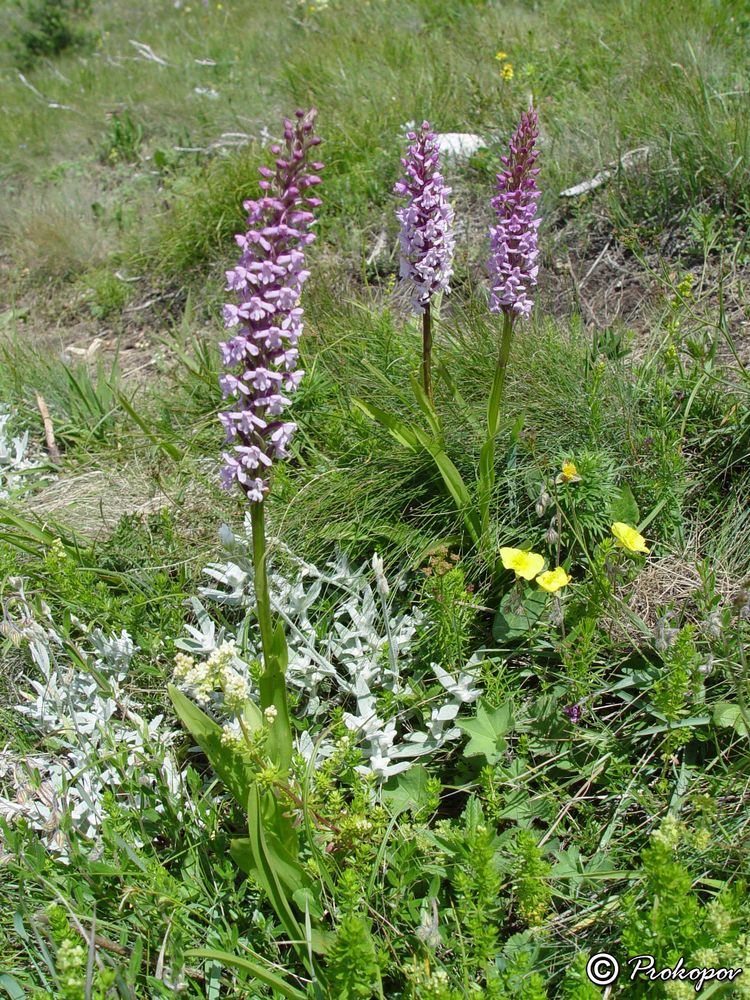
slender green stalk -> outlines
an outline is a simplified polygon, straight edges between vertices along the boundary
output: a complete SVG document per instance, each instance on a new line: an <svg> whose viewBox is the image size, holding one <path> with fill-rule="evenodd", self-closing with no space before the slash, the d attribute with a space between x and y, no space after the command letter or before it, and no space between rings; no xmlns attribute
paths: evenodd
<svg viewBox="0 0 750 1000"><path fill-rule="evenodd" d="M500 427L501 410L513 332L513 317L505 313L501 339L487 411L487 435L480 457L479 491L480 497L482 546L486 556L490 556L489 522L491 498L495 482L495 439Z"/></svg>
<svg viewBox="0 0 750 1000"><path fill-rule="evenodd" d="M277 712L270 724L267 745L268 755L283 773L289 770L292 754L292 738L286 684L287 647L282 624L275 628L272 616L267 574L264 505L261 501L250 504L251 516L256 612L261 634L261 642L263 657L263 669L258 683L261 710L274 708Z"/></svg>
<svg viewBox="0 0 750 1000"><path fill-rule="evenodd" d="M425 306L422 316L423 349L422 366L422 382L425 393L431 403L433 400L431 370L432 346L432 325L431 304L429 299Z"/></svg>
<svg viewBox="0 0 750 1000"><path fill-rule="evenodd" d="M504 392L507 368L512 340L513 330L513 317L505 313L502 335L492 388L488 405L488 438L494 442L494 438L499 430L501 405Z"/></svg>
<svg viewBox="0 0 750 1000"><path fill-rule="evenodd" d="M254 579L254 584L256 600L256 612L260 629L264 664L264 673L268 670L273 644L273 628L268 584L266 559L265 516L264 504L260 502L252 502L250 506L251 517ZM261 708L268 707L261 702Z"/></svg>

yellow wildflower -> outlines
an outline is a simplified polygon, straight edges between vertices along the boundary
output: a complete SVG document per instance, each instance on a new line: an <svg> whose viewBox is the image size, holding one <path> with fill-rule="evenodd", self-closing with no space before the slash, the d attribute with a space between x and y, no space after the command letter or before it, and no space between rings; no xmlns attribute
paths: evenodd
<svg viewBox="0 0 750 1000"><path fill-rule="evenodd" d="M611 528L612 533L622 546L630 551L648 554L650 550L646 545L645 538L632 527L622 522L615 522Z"/></svg>
<svg viewBox="0 0 750 1000"><path fill-rule="evenodd" d="M503 81L509 81L513 79L514 73L512 64L508 62L509 63L504 63L501 69L501 73Z"/></svg>
<svg viewBox="0 0 750 1000"><path fill-rule="evenodd" d="M558 566L553 570L549 570L536 577L536 581L540 588L549 593L554 593L569 583L571 579L563 567Z"/></svg>
<svg viewBox="0 0 750 1000"><path fill-rule="evenodd" d="M577 468L572 461L566 461L562 467L562 473L566 479L570 479L577 475Z"/></svg>
<svg viewBox="0 0 750 1000"><path fill-rule="evenodd" d="M578 474L577 468L574 462L567 460L563 463L561 472L556 478L556 483L559 484L571 482L578 482L582 479Z"/></svg>
<svg viewBox="0 0 750 1000"><path fill-rule="evenodd" d="M496 59L500 61L507 59L507 53L503 51L498 51L495 56Z"/></svg>
<svg viewBox="0 0 750 1000"><path fill-rule="evenodd" d="M500 555L504 568L513 570L517 576L529 581L540 573L544 565L544 557L536 553L513 548L504 547L500 549Z"/></svg>

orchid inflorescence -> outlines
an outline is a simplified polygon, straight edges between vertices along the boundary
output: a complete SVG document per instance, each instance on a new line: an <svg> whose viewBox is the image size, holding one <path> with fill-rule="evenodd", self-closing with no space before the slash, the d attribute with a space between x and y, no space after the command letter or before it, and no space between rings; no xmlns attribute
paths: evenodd
<svg viewBox="0 0 750 1000"><path fill-rule="evenodd" d="M410 281L413 288L412 302L416 312L422 313L434 294L449 291L455 241L453 233L454 212L447 199L452 189L446 187L441 173L438 137L430 128L429 122L424 121L419 130L407 133L407 138L412 143L401 162L406 175L395 184L394 193L408 198L407 204L396 211L396 215L401 224L400 238L401 256L401 277Z"/></svg>
<svg viewBox="0 0 750 1000"><path fill-rule="evenodd" d="M538 116L533 110L522 115L520 123L510 142L509 155L501 158L505 168L497 175L498 193L491 203L497 214L497 223L490 231L492 253L489 264L491 283L490 310L514 318L518 316L529 317L532 307L529 289L537 284L538 264L538 229L540 222L537 212L537 202L540 196L536 178L540 170L534 165L539 153L534 144L538 136Z"/></svg>
<svg viewBox="0 0 750 1000"><path fill-rule="evenodd" d="M237 267L227 272L227 289L238 293L238 304L224 305L224 325L229 329L239 328L232 338L220 345L224 365L232 370L220 378L223 397L236 399L235 407L219 415L233 449L225 453L221 480L227 490L237 483L251 502L262 502L269 489L269 471L275 459L288 457L287 448L297 425L281 418L290 401L287 394L295 391L304 373L297 369L299 337L302 331L302 310L299 304L302 287L310 273L305 268L304 247L313 241L314 210L321 202L309 193L320 181L321 162L309 162L311 150L322 141L314 133L315 112L296 111L297 121L284 121L284 156L280 145L270 147L277 157L275 170L260 166L262 198L244 202L249 229L235 238L243 253Z"/></svg>

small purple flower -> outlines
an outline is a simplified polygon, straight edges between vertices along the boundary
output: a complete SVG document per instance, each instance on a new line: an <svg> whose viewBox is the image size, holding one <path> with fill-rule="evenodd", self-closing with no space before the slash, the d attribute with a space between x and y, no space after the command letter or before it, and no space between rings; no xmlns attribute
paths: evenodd
<svg viewBox="0 0 750 1000"><path fill-rule="evenodd" d="M445 186L443 177L440 171L438 138L425 120L418 132L408 132L407 137L412 143L401 162L407 175L395 184L394 193L408 198L408 203L395 212L401 224L400 242L401 248L401 278L410 279L414 287L413 304L416 311L421 314L433 295L441 291L450 292L449 281L452 274L452 264L455 242L453 232L454 212L447 199L452 190Z"/></svg>
<svg viewBox="0 0 750 1000"><path fill-rule="evenodd" d="M579 703L563 707L563 712L573 724L577 724L580 720L583 713L583 708Z"/></svg>
<svg viewBox="0 0 750 1000"><path fill-rule="evenodd" d="M221 485L228 490L237 484L251 502L261 502L268 493L270 470L274 459L288 457L287 447L297 425L278 419L291 401L286 394L296 390L304 372L295 370L298 358L297 342L303 328L300 304L301 289L310 272L304 269L304 247L315 239L309 228L314 222L313 209L322 203L307 192L320 182L321 162L310 163L311 150L322 141L314 134L315 111L296 113L297 121L284 120L284 151L280 145L272 146L276 169L260 167L262 198L245 201L248 230L234 238L243 252L237 266L226 272L227 289L237 293L238 304L226 304L223 311L225 327L236 331L233 337L220 345L223 363L229 370L219 380L224 398L232 397L234 408L219 415L232 450L224 453Z"/></svg>
<svg viewBox="0 0 750 1000"><path fill-rule="evenodd" d="M489 267L491 282L490 308L492 312L503 313L512 320L517 316L529 317L533 304L528 290L537 284L538 264L538 228L541 220L537 217L537 202L540 195L536 179L539 169L534 166L539 151L533 148L538 135L538 114L533 110L522 115L520 123L510 142L509 155L501 158L505 168L497 175L498 193L491 203L497 214L497 225L490 230L491 252Z"/></svg>

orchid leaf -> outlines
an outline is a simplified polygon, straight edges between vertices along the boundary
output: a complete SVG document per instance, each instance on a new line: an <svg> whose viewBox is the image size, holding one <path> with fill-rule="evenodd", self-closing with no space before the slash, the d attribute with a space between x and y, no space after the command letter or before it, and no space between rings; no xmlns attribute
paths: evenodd
<svg viewBox="0 0 750 1000"><path fill-rule="evenodd" d="M184 726L189 731L208 758L222 782L238 803L245 809L249 792L254 783L253 769L240 756L222 742L222 729L189 698L173 685L168 685L168 691L176 712Z"/></svg>
<svg viewBox="0 0 750 1000"><path fill-rule="evenodd" d="M424 445L430 453L456 506L463 518L465 526L473 542L478 543L481 535L481 525L471 496L457 468L441 447L430 441L429 445Z"/></svg>
<svg viewBox="0 0 750 1000"><path fill-rule="evenodd" d="M285 675L288 662L288 651L283 622L279 620L273 630L271 638L268 662L264 671L259 680L259 686L262 705L273 706L276 710L276 716L270 724L266 747L269 756L278 766L282 773L286 773L290 767L293 749L293 740L288 710Z"/></svg>
<svg viewBox="0 0 750 1000"><path fill-rule="evenodd" d="M376 406L354 397L351 402L370 418L385 427L398 442L411 450L416 451L419 443L415 431L402 421Z"/></svg>
<svg viewBox="0 0 750 1000"><path fill-rule="evenodd" d="M152 430L147 422L134 408L124 394L113 390L116 398L126 412L142 431L148 440L171 459L176 462L182 461L185 453L178 446L162 437Z"/></svg>
<svg viewBox="0 0 750 1000"><path fill-rule="evenodd" d="M430 398L427 395L422 385L414 375L411 375L410 379L412 387L417 403L424 414L433 433L436 439L442 438L442 431L439 417Z"/></svg>

